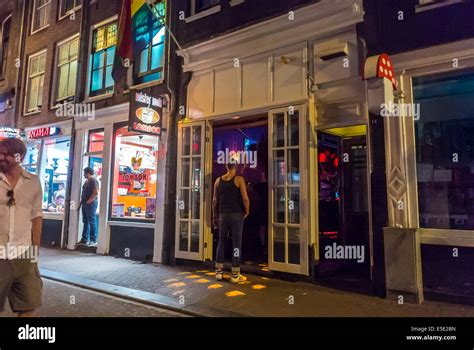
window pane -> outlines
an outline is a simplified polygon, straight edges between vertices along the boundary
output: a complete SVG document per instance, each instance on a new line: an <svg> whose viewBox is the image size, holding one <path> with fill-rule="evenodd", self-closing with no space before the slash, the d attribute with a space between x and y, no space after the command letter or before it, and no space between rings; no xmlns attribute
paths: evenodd
<svg viewBox="0 0 474 350"><path fill-rule="evenodd" d="M108 65L113 65L115 53L116 47L114 46L108 49L107 50L107 54L106 63Z"/></svg>
<svg viewBox="0 0 474 350"><path fill-rule="evenodd" d="M191 187L193 188L200 191L201 187L201 159L199 158L193 158L192 163L192 175L191 182L192 180Z"/></svg>
<svg viewBox="0 0 474 350"><path fill-rule="evenodd" d="M68 76L69 69L69 65L64 65L59 68L58 92L58 99L62 99L66 97L67 96Z"/></svg>
<svg viewBox="0 0 474 350"><path fill-rule="evenodd" d="M74 61L69 64L70 71L69 69L68 91L68 96L71 96L75 94L76 87L77 81L76 83L77 75L77 66L78 62L76 61Z"/></svg>
<svg viewBox="0 0 474 350"><path fill-rule="evenodd" d="M190 200L189 196L190 190L186 189L183 189L179 198L180 202L178 203L179 217L181 219L189 219L189 206Z"/></svg>
<svg viewBox="0 0 474 350"><path fill-rule="evenodd" d="M300 223L300 203L299 188L288 188L288 194L289 198L288 205L288 223L292 224L296 224Z"/></svg>
<svg viewBox="0 0 474 350"><path fill-rule="evenodd" d="M200 155L201 153L202 140L201 139L201 126L197 126L193 127L192 146L192 151L193 155Z"/></svg>
<svg viewBox="0 0 474 350"><path fill-rule="evenodd" d="M74 60L78 58L79 42L79 41L77 38L70 43L69 50L69 60Z"/></svg>
<svg viewBox="0 0 474 350"><path fill-rule="evenodd" d="M200 222L198 221L193 221L191 225L191 242L190 251L193 252L199 252L199 247L200 229Z"/></svg>
<svg viewBox="0 0 474 350"><path fill-rule="evenodd" d="M273 248L273 261L278 262L285 262L285 227L280 227L274 226L273 229L274 233Z"/></svg>
<svg viewBox="0 0 474 350"><path fill-rule="evenodd" d="M474 73L465 71L457 74L443 74L417 78L413 80L414 101L419 104L420 117L415 123L415 128L417 164L418 198L420 217L420 226L428 228L474 230L474 111L472 101L474 101Z"/></svg>
<svg viewBox="0 0 474 350"><path fill-rule="evenodd" d="M181 175L182 181L180 182L182 182L181 186L184 187L190 187L190 159L188 158L183 158L182 161Z"/></svg>
<svg viewBox="0 0 474 350"><path fill-rule="evenodd" d="M158 145L157 138L153 136L143 135L128 131L128 127L124 127L117 130L115 136L115 154L113 172L114 170L112 197L112 217L121 217L132 220L151 220L155 219L156 197L157 175L157 149Z"/></svg>
<svg viewBox="0 0 474 350"><path fill-rule="evenodd" d="M148 71L148 55L149 49L147 48L141 52L140 56L139 69L139 73L144 73Z"/></svg>
<svg viewBox="0 0 474 350"><path fill-rule="evenodd" d="M288 227L288 263L295 264L300 264L300 229L298 228Z"/></svg>
<svg viewBox="0 0 474 350"><path fill-rule="evenodd" d="M285 188L275 188L274 191L274 209L273 222L276 223L285 223L285 213L286 199Z"/></svg>
<svg viewBox="0 0 474 350"><path fill-rule="evenodd" d="M60 140L56 139L57 140L48 140L44 142L42 169L40 178L42 179L44 195L43 200L43 210L53 213L63 213L66 193L68 170L68 166L70 142L69 138Z"/></svg>
<svg viewBox="0 0 474 350"><path fill-rule="evenodd" d="M154 70L159 68L163 66L164 48L164 44L160 44L156 46L153 46L152 51L152 55L151 70Z"/></svg>
<svg viewBox="0 0 474 350"><path fill-rule="evenodd" d="M37 142L28 143L26 146L27 149L23 164L37 164L38 162L39 150L41 142L42 141L35 141Z"/></svg>
<svg viewBox="0 0 474 350"><path fill-rule="evenodd" d="M273 132L274 138L273 143L273 147L284 147L284 133L285 135L284 128L284 115L283 113L279 113L274 116L274 128Z"/></svg>
<svg viewBox="0 0 474 350"><path fill-rule="evenodd" d="M299 150L297 149L287 150L288 158L288 184L291 185L298 185L300 182L300 176L299 155Z"/></svg>
<svg viewBox="0 0 474 350"><path fill-rule="evenodd" d="M182 130L182 155L190 155L190 136L191 128L189 127L184 127Z"/></svg>
<svg viewBox="0 0 474 350"><path fill-rule="evenodd" d="M58 65L60 65L64 64L68 62L69 49L69 45L68 44L64 44L59 47L58 61Z"/></svg>
<svg viewBox="0 0 474 350"><path fill-rule="evenodd" d="M288 113L288 146L295 146L299 145L299 113L296 109L292 114Z"/></svg>
<svg viewBox="0 0 474 350"><path fill-rule="evenodd" d="M186 220L186 222L180 222L179 227L179 250L182 251L188 251L189 233L189 224Z"/></svg>
<svg viewBox="0 0 474 350"><path fill-rule="evenodd" d="M29 75L31 76L37 74L39 71L39 65L40 57L33 57L35 58L31 58L30 63L30 71Z"/></svg>
<svg viewBox="0 0 474 350"><path fill-rule="evenodd" d="M89 137L88 152L101 152L103 151L104 143L104 131L92 131L89 133Z"/></svg>
<svg viewBox="0 0 474 350"><path fill-rule="evenodd" d="M105 87L108 88L110 88L114 86L114 81L112 75L113 66L108 66L106 69Z"/></svg>
<svg viewBox="0 0 474 350"><path fill-rule="evenodd" d="M273 184L276 185L285 185L286 169L285 159L284 154L285 156L285 151L281 150L282 151L274 151L273 154L273 166L274 180Z"/></svg>
<svg viewBox="0 0 474 350"><path fill-rule="evenodd" d="M101 52L94 53L93 56L93 69L95 69L100 68L104 66L104 55L105 55L104 51L99 51Z"/></svg>
<svg viewBox="0 0 474 350"><path fill-rule="evenodd" d="M99 70L94 70L92 73L92 79L91 90L94 91L100 90L104 87L102 86L103 78L103 69L97 69Z"/></svg>
<svg viewBox="0 0 474 350"><path fill-rule="evenodd" d="M39 56L38 68L38 72L44 72L45 70L45 64L46 58L46 54L41 54L43 55Z"/></svg>

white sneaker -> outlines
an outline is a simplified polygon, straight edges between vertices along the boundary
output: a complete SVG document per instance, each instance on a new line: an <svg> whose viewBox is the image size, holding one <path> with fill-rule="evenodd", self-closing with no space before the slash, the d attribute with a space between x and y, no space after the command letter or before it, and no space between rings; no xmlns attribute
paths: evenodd
<svg viewBox="0 0 474 350"><path fill-rule="evenodd" d="M217 281L221 281L223 278L223 273L222 271L218 271L218 273L217 271L215 277Z"/></svg>
<svg viewBox="0 0 474 350"><path fill-rule="evenodd" d="M239 273L240 274L235 275L233 274L231 278L231 282L234 283L238 283L247 281L247 277L244 276Z"/></svg>

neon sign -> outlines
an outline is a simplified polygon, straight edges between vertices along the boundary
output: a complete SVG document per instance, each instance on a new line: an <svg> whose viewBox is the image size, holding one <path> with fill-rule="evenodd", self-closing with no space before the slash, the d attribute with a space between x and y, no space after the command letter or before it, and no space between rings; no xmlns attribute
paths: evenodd
<svg viewBox="0 0 474 350"><path fill-rule="evenodd" d="M40 128L32 130L28 132L28 138L31 139L37 139L52 136L57 135L61 133L61 129L56 127L47 127L43 128Z"/></svg>

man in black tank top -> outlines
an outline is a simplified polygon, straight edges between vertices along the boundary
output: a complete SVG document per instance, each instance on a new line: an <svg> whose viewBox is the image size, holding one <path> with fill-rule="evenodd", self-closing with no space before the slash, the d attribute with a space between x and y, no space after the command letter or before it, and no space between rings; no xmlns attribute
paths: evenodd
<svg viewBox="0 0 474 350"><path fill-rule="evenodd" d="M216 264L216 280L222 280L223 276L224 259L226 238L229 231L231 232L233 242L232 257L232 273L231 282L236 283L245 281L247 278L240 274L240 264L242 241L242 235L244 220L250 213L250 203L244 178L236 175L237 171L236 164L226 164L227 173L217 179L214 185L213 206L213 225L219 228L219 241L217 249Z"/></svg>

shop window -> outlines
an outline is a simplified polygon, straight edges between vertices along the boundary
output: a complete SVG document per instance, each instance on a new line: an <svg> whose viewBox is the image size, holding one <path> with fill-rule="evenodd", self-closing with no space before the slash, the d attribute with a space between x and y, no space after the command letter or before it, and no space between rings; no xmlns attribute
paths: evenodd
<svg viewBox="0 0 474 350"><path fill-rule="evenodd" d="M102 130L100 131L91 131L89 134L88 152L103 152L104 142L104 131Z"/></svg>
<svg viewBox="0 0 474 350"><path fill-rule="evenodd" d="M166 31L164 26L164 22L166 17L166 1L158 1L153 7L155 17L150 17L146 11L138 12L135 17L134 27L136 35L135 39L138 43L142 41L149 44L139 53L134 66L134 79L136 84L139 84L163 79L164 56L165 50L165 35ZM158 21L156 17L163 19Z"/></svg>
<svg viewBox="0 0 474 350"><path fill-rule="evenodd" d="M0 61L1 59L0 66L0 79L4 79L5 77L7 60L9 43L10 33L11 19L11 15L9 15L2 23L1 41L0 52Z"/></svg>
<svg viewBox="0 0 474 350"><path fill-rule="evenodd" d="M27 172L34 174L37 174L39 153L41 145L41 141L32 141L34 142L27 143L26 146L26 154L23 162L23 166Z"/></svg>
<svg viewBox="0 0 474 350"><path fill-rule="evenodd" d="M87 162L83 165L94 169L94 175L97 180L99 184L99 188L101 187L102 172L103 160L104 138L104 130L102 129L100 130L93 130L89 132L88 143L87 151L85 155ZM101 202L100 193L99 189L98 205L96 214L99 215L100 209L100 200Z"/></svg>
<svg viewBox="0 0 474 350"><path fill-rule="evenodd" d="M56 96L56 101L58 102L73 98L76 92L76 85L78 62L79 38L75 38L62 44L58 45L57 56L57 73Z"/></svg>
<svg viewBox="0 0 474 350"><path fill-rule="evenodd" d="M49 24L49 17L51 5L51 0L34 0L33 5L32 28L31 30L32 34L48 26Z"/></svg>
<svg viewBox="0 0 474 350"><path fill-rule="evenodd" d="M42 103L43 89L43 85L45 72L46 52L41 53L29 57L28 73L27 88L27 93L25 97L25 113L30 113L37 112L41 109Z"/></svg>
<svg viewBox="0 0 474 350"><path fill-rule="evenodd" d="M59 138L57 139L52 139L44 140L43 143L41 170L40 178L43 185L43 210L52 213L62 214L64 210L68 172L69 158L70 142L70 138Z"/></svg>
<svg viewBox="0 0 474 350"><path fill-rule="evenodd" d="M126 126L115 131L115 147L113 180L111 217L115 219L143 220L154 221L155 216L157 176L158 146L158 140L155 136L143 135L128 131L128 127Z"/></svg>
<svg viewBox="0 0 474 350"><path fill-rule="evenodd" d="M93 36L91 62L91 71L89 93L90 97L113 92L114 82L112 76L112 71L117 41L117 23L116 22L99 27L93 31Z"/></svg>
<svg viewBox="0 0 474 350"><path fill-rule="evenodd" d="M417 167L418 195L420 223L421 227L427 228L473 230L474 226L474 94L474 72L464 72L460 74L447 74L415 78L413 82L414 99L420 108L420 118L415 124Z"/></svg>
<svg viewBox="0 0 474 350"><path fill-rule="evenodd" d="M68 15L69 15L81 6L82 2L82 0L60 0L60 18L62 18Z"/></svg>

